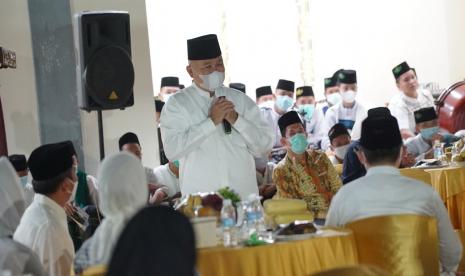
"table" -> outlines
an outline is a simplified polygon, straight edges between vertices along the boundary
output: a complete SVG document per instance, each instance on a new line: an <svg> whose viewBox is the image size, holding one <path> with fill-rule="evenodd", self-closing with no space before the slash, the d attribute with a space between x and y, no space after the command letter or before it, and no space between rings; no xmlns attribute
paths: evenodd
<svg viewBox="0 0 465 276"><path fill-rule="evenodd" d="M448 211L453 227L457 229L465 230L465 167L445 167L447 168L429 169L404 169L400 170L404 176L411 177L420 180L429 184L436 190L444 202Z"/></svg>
<svg viewBox="0 0 465 276"><path fill-rule="evenodd" d="M198 255L197 268L202 276L255 275L265 276L300 275L307 275L311 273L327 269L344 266L353 265L358 264L357 250L353 234L350 230L343 229L335 231L331 230L323 236L300 241L284 242L278 242L273 244L254 247L227 248L221 247L207 248L198 250Z"/></svg>

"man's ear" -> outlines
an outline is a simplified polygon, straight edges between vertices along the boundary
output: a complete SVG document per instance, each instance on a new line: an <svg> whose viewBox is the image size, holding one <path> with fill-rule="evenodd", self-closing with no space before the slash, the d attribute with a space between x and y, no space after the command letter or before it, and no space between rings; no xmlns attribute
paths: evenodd
<svg viewBox="0 0 465 276"><path fill-rule="evenodd" d="M287 145L288 147L288 142L286 138L284 137L283 136L280 140L281 144L286 147Z"/></svg>
<svg viewBox="0 0 465 276"><path fill-rule="evenodd" d="M362 165L366 166L366 158L362 150L358 150L356 153L357 156L359 160Z"/></svg>
<svg viewBox="0 0 465 276"><path fill-rule="evenodd" d="M68 192L72 191L74 187L73 188L73 183L70 183L72 182L67 179L69 178L65 178L60 185L59 189L63 192L70 193Z"/></svg>
<svg viewBox="0 0 465 276"><path fill-rule="evenodd" d="M191 78L194 79L193 73L191 65L187 65L186 68L186 70Z"/></svg>

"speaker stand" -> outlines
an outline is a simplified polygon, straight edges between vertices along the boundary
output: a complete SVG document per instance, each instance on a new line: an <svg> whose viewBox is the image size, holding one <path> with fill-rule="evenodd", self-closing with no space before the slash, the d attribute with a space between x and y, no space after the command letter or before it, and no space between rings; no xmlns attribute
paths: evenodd
<svg viewBox="0 0 465 276"><path fill-rule="evenodd" d="M104 141L103 125L102 114L102 110L97 110L98 120L98 126L99 140L100 158L101 162L103 160L105 156Z"/></svg>

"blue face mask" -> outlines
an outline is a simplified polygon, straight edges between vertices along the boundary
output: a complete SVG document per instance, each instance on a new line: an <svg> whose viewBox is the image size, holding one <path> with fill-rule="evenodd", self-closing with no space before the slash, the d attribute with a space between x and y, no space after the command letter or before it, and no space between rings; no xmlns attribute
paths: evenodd
<svg viewBox="0 0 465 276"><path fill-rule="evenodd" d="M424 138L426 140L431 140L433 135L437 134L439 130L439 127L432 127L430 128L423 129L420 131L422 138Z"/></svg>
<svg viewBox="0 0 465 276"><path fill-rule="evenodd" d="M305 120L310 122L313 115L315 108L315 106L311 104L306 104L304 105L299 106L299 110L298 108L299 113L303 114Z"/></svg>
<svg viewBox="0 0 465 276"><path fill-rule="evenodd" d="M296 154L301 154L305 152L308 146L308 142L305 135L303 133L299 133L297 134L296 134L290 138L291 148L292 152L293 152Z"/></svg>
<svg viewBox="0 0 465 276"><path fill-rule="evenodd" d="M294 103L293 99L287 96L277 96L276 104L279 109L285 111L286 111L290 108L291 108Z"/></svg>
<svg viewBox="0 0 465 276"><path fill-rule="evenodd" d="M178 167L179 169L179 164L180 164L178 160L174 161L173 163L177 169Z"/></svg>
<svg viewBox="0 0 465 276"><path fill-rule="evenodd" d="M20 177L20 181L22 186L23 186L23 188L27 185L28 181L28 177L27 175L25 176Z"/></svg>

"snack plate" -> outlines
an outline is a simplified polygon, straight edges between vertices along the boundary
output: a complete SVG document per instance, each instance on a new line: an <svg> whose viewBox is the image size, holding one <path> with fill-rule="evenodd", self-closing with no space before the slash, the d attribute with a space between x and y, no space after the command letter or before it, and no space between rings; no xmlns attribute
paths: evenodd
<svg viewBox="0 0 465 276"><path fill-rule="evenodd" d="M314 233L299 234L289 235L276 235L275 238L276 240L281 241L288 241L303 240L315 237L317 237L322 235L324 231L322 230L318 230Z"/></svg>

